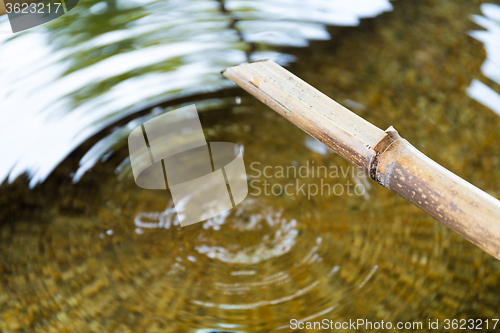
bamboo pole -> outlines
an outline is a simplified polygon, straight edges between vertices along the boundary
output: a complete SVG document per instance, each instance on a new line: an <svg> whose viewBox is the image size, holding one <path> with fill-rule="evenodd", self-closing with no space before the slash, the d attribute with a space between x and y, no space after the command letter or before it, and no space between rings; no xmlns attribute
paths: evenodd
<svg viewBox="0 0 500 333"><path fill-rule="evenodd" d="M332 149L348 161L365 171L374 181L391 190L443 223L497 259L500 259L500 201L467 182L433 161L419 151L397 133L392 126L387 130L383 131L350 111L272 61L267 60L231 67L224 71L223 75L233 81L310 135Z"/></svg>

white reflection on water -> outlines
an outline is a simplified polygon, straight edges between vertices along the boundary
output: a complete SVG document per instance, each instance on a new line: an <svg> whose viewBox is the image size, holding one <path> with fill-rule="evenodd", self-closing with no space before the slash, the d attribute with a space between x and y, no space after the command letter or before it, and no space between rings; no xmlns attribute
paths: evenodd
<svg viewBox="0 0 500 333"><path fill-rule="evenodd" d="M282 216L282 211L273 211L272 207L267 207L252 199L247 199L233 210L224 212L207 220L203 225L203 229L211 229L218 232L225 225L225 232L232 235L239 232L268 230L257 244L242 246L235 244L223 246L209 239L201 238L195 248L197 252L213 259L217 259L223 262L231 264L255 264L288 253L295 244L298 233L296 219L288 220ZM143 234L145 229L167 229L180 226L172 201L164 212L142 212L136 215L134 222L137 234ZM315 254L317 247L313 247L311 257ZM305 260L309 262L311 258L306 256Z"/></svg>
<svg viewBox="0 0 500 333"><path fill-rule="evenodd" d="M312 138L313 137L306 136L305 139L304 145L312 151L313 151L321 155L326 155L329 153L333 153L333 151L328 147L322 143L317 140Z"/></svg>
<svg viewBox="0 0 500 333"><path fill-rule="evenodd" d="M219 230L220 226L229 222L231 223L230 228L236 231L258 230L263 228L262 223L266 223L272 232L264 235L258 244L251 246L241 246L234 245L226 247L218 244L202 244L194 247L200 254L204 254L210 258L219 260L226 263L233 264L255 264L272 258L281 256L289 252L295 244L298 231L295 227L297 223L295 219L289 221L281 216L281 212L273 212L270 207L263 207L259 213L254 213L248 216L248 221L244 220L244 206L253 204L252 200L246 200L241 206L235 209L235 213L233 214L223 214L208 220L206 224L213 220L219 220L211 225L214 230Z"/></svg>
<svg viewBox="0 0 500 333"><path fill-rule="evenodd" d="M487 58L481 68L482 72L485 76L500 85L500 6L493 4L484 4L480 6L484 16L474 15L473 18L474 22L487 30L485 31L473 31L469 34L476 39L484 43L487 54ZM479 80L474 80L468 89L468 92L470 96L500 115L500 94Z"/></svg>
<svg viewBox="0 0 500 333"><path fill-rule="evenodd" d="M280 22L258 21L242 21L238 23L237 27L243 31L245 31L244 35L244 39L249 42L262 43L273 45L285 46L304 47L309 45L309 40L326 40L331 37L324 26L319 24L304 23L298 22Z"/></svg>
<svg viewBox="0 0 500 333"><path fill-rule="evenodd" d="M0 17L0 39L2 39L2 37L7 37L7 35L11 35L12 34L12 30L6 15L2 17Z"/></svg>
<svg viewBox="0 0 500 333"><path fill-rule="evenodd" d="M314 289L321 281L316 281L299 290L293 294L288 296L283 297L278 299L262 301L253 303L241 304L218 304L206 302L201 302L197 300L192 300L193 303L207 307L217 307L222 309L233 310L246 310L270 305L274 305L290 301L303 295Z"/></svg>
<svg viewBox="0 0 500 333"><path fill-rule="evenodd" d="M256 20L273 18L276 20L295 20L300 21L307 17L307 20L329 25L352 26L359 24L359 18L375 17L382 12L392 10L392 6L390 2L385 0L332 0L328 1L318 0L307 1L295 0L280 0L276 1L256 0L252 1L230 0L225 2L225 7L229 10L238 12L238 17L244 20Z"/></svg>
<svg viewBox="0 0 500 333"><path fill-rule="evenodd" d="M363 280L359 286L359 288L365 287L364 286L372 277L378 268L378 265L375 265L365 278Z"/></svg>
<svg viewBox="0 0 500 333"><path fill-rule="evenodd" d="M245 1L172 0L166 1L118 1L114 9L98 5L99 1L90 0L82 3L66 15L47 24L16 35L0 34L0 120L2 127L0 134L0 182L6 179L12 181L25 171L31 179L30 187L42 182L66 156L83 142L107 126L149 105L179 97L223 89L231 84L219 74L222 69L245 61L271 58L283 64L294 58L276 52L266 45L305 46L308 39L326 39L330 37L322 24L356 25L360 18L371 17L393 8L388 0L326 1L281 1L273 3L255 0ZM7 17L0 17L0 31L8 28ZM250 42L261 42L251 52ZM225 10L219 9L223 3Z"/></svg>
<svg viewBox="0 0 500 333"><path fill-rule="evenodd" d="M171 201L165 211L161 212L142 212L135 216L134 223L137 228L135 233L142 234L144 228L151 229L161 228L168 229L174 226L180 226L173 203Z"/></svg>
<svg viewBox="0 0 500 333"><path fill-rule="evenodd" d="M494 90L485 84L480 81L475 79L468 88L468 92L471 97L500 115L500 95Z"/></svg>

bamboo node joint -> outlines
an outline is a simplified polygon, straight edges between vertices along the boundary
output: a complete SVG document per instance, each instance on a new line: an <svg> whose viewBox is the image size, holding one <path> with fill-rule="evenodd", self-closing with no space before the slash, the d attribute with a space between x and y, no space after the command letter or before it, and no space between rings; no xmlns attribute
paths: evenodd
<svg viewBox="0 0 500 333"><path fill-rule="evenodd" d="M380 157L393 143L401 138L398 132L391 125L379 138L370 148L375 151L375 153L370 162L369 167L369 175L371 179L382 185L377 178L377 168L379 163Z"/></svg>

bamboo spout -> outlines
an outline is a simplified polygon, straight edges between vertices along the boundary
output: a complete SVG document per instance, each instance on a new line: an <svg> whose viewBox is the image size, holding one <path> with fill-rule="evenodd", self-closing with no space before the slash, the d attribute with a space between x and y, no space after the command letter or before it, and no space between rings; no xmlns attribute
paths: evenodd
<svg viewBox="0 0 500 333"><path fill-rule="evenodd" d="M350 162L365 171L374 181L391 190L454 230L485 251L500 260L500 201L447 170L424 155L404 139L391 127L387 131L383 131L345 108L277 64L268 60L231 67L224 71L223 75L236 83L313 137L326 145Z"/></svg>

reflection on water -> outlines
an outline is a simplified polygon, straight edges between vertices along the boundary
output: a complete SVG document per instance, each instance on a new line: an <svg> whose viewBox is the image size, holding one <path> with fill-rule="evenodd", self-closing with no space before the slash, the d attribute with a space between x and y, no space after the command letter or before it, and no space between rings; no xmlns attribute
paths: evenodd
<svg viewBox="0 0 500 333"><path fill-rule="evenodd" d="M252 232L257 231L264 234L260 239L258 244L252 245L231 244L225 245L215 242L209 243L201 242L203 243L195 248L200 254L204 254L210 258L214 258L229 264L254 264L280 256L288 252L295 244L295 239L299 231L294 228L297 223L295 219L289 221L282 216L282 210L275 212L272 207L268 207L261 205L254 199L250 199L245 201L232 212L226 212L214 218L207 220L203 226L206 229L218 230L222 228L230 228L226 232L230 234L241 233L240 239Z"/></svg>
<svg viewBox="0 0 500 333"><path fill-rule="evenodd" d="M487 54L487 58L481 69L484 75L500 86L500 5L490 4L483 4L481 7L484 16L474 15L474 22L488 30L484 31L474 31L470 33L471 36L484 43ZM495 112L500 115L500 91L496 91L492 88L478 80L474 80L468 89L468 93L475 99Z"/></svg>
<svg viewBox="0 0 500 333"><path fill-rule="evenodd" d="M168 229L172 227L180 227L180 223L177 217L176 212L174 208L173 202L170 202L167 208L162 212L143 212L138 214L134 219L134 223L136 228L135 231L138 234L142 234L144 233L143 229L145 228L149 229L162 228Z"/></svg>
<svg viewBox="0 0 500 333"><path fill-rule="evenodd" d="M45 25L15 36L0 35L1 54L0 59L0 97L3 111L16 110L15 115L2 116L3 130L0 135L0 142L11 139L15 145L1 145L3 162L0 168L0 179L12 181L26 171L30 176L32 186L45 179L64 158L84 141L107 126L140 109L158 102L198 93L216 91L232 84L219 74L225 68L245 61L271 58L281 63L288 63L294 57L274 51L269 45L306 46L309 39L329 39L325 24L356 25L361 17L371 17L393 8L387 0L368 1L358 0L347 6L342 2L317 1L310 4L297 1L282 1L273 5L260 1L171 0L163 1L89 0L81 3L69 13ZM276 15L284 5L288 8L286 14ZM9 24L4 16L0 21L0 28Z"/></svg>
<svg viewBox="0 0 500 333"><path fill-rule="evenodd" d="M29 190L27 176L0 186L0 332L64 331L77 332L289 332L290 319L343 321L363 319L373 322L421 321L468 318L497 319L500 278L500 263L380 185L369 187L366 179L348 174L339 178L302 177L300 182L306 185L345 185L347 181L365 186L367 195L330 194L312 196L256 193L252 187L246 201L226 214L180 229L169 192L140 189L134 182L125 139L134 128L160 114L195 102L207 141L233 142L244 147L245 168L252 174L251 163L260 162L260 168L337 166L347 171L348 163L248 95L236 89L171 101L170 97L192 92L170 90L185 84L174 80L176 70L203 61L203 55L177 57L168 71L162 62L136 72L125 62L126 75L95 66L113 77L111 81L86 70L112 57L135 52L134 45L144 48L164 47L161 37L175 43L174 32L151 29L170 24L166 17L176 18L174 11L153 11L174 2L100 4L82 1L97 17L79 11L89 28L46 25L52 40L41 39L47 58L39 70L61 67L50 83L23 68L16 75L1 62L2 76L9 70L15 83L40 92L33 100L46 96L46 102L61 95L41 94L61 80L84 73L92 76L69 88L58 86L66 96L44 112L41 106L33 104L38 118L27 123L33 134L19 142L14 124L22 125L29 101L19 101L19 113L1 112L11 139L0 143L4 157L13 151L21 158L17 174L28 165L43 171L73 148L63 140L71 136L82 140L108 122L113 125L85 142L57 167L46 181ZM326 30L334 40L311 42L308 49L278 49L297 58L290 70L380 127L395 126L401 134L434 159L495 196L500 197L500 159L498 155L500 117L464 93L474 78L479 78L484 57L483 45L466 34L476 27L469 16L480 12L481 1L425 1L394 1L394 11L351 28ZM192 7L193 17L233 17L276 8L264 2L243 1L197 13ZM98 45L99 26L92 26L93 19L103 22L109 9L109 20L125 33L129 25L137 36L128 38L110 28ZM231 28L243 49L236 50L244 57L273 48L243 41L243 33ZM142 107L131 100L155 95L171 102L134 113ZM130 9L127 15L138 14L133 20L152 19L144 31L119 14ZM10 103L27 96L16 90L1 90L2 100ZM295 184L297 176L265 179L273 185ZM48 126L51 136L36 126L36 121L58 124L73 119L66 127ZM2 44L6 49L34 36L34 30ZM223 66L227 59L208 48L206 59ZM53 148L59 153L31 164L29 155L38 148L36 159ZM155 91L156 78L171 86ZM185 28L188 39L205 36ZM7 171L13 158L0 164ZM27 47L19 63L31 55ZM81 42L88 45L73 55ZM213 71L214 82L224 84ZM92 104L91 113L80 111ZM74 102L77 117L69 109ZM52 142L50 149L39 146Z"/></svg>

